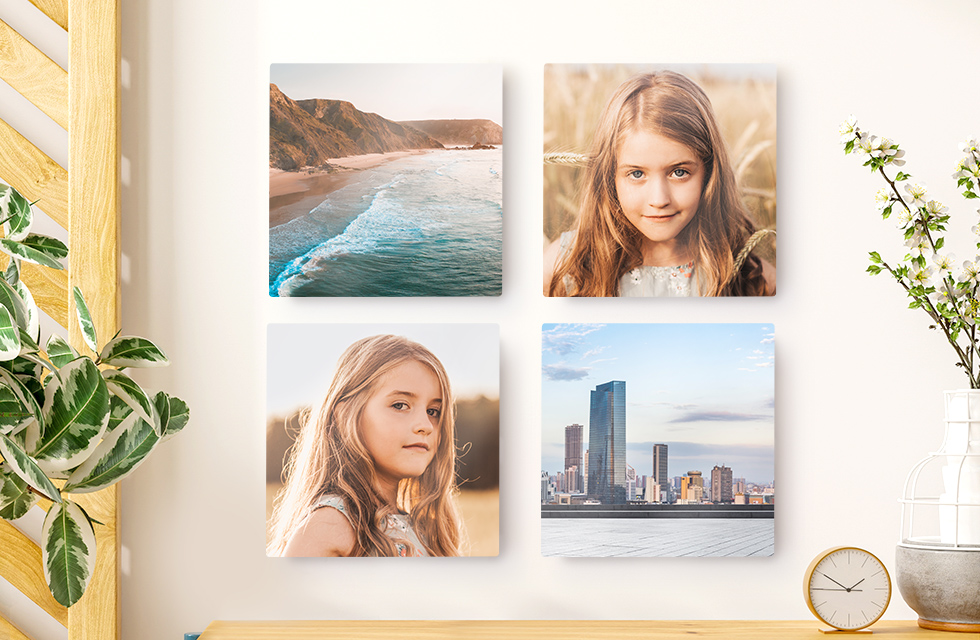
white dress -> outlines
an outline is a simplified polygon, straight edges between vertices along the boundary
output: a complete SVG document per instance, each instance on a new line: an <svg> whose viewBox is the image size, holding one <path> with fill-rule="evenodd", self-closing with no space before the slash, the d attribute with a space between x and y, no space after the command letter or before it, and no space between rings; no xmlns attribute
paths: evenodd
<svg viewBox="0 0 980 640"><path fill-rule="evenodd" d="M698 297L697 277L694 262L692 261L684 265L663 267L657 266L642 266L634 268L620 278L618 297ZM561 233L560 242L559 260L565 257L570 250L575 236L575 231ZM564 284L568 287L574 282L567 275Z"/></svg>
<svg viewBox="0 0 980 640"><path fill-rule="evenodd" d="M386 518L384 533L394 541L398 556L406 557L410 556L410 547L414 552L415 557L424 557L428 555L406 514L400 513L396 514L389 514ZM334 494L324 494L318 501L314 507L316 509L327 507L335 509L341 513L353 525L348 514L344 500L341 496Z"/></svg>

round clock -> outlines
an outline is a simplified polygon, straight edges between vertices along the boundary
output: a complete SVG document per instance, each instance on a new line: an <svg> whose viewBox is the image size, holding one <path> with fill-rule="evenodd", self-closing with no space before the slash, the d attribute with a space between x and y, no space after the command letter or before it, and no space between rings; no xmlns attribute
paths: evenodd
<svg viewBox="0 0 980 640"><path fill-rule="evenodd" d="M842 546L829 549L817 555L807 568L804 579L804 596L810 610L819 620L836 629L844 631L855 631L870 626L883 615L890 601L892 586L889 574L881 561L868 551L859 548Z"/></svg>

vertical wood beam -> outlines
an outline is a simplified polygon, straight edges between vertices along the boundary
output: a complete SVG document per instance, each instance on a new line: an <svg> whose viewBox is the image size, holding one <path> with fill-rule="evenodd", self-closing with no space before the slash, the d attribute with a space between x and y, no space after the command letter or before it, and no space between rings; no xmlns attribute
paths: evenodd
<svg viewBox="0 0 980 640"><path fill-rule="evenodd" d="M103 343L114 335L120 324L119 272L120 164L120 0L72 0L68 5L69 41L69 340L76 348L85 349L70 290L77 285L85 296L99 340ZM86 594L69 611L69 637L73 640L118 640L120 636L119 589L118 484L78 499L91 517L103 523L95 525L97 545L96 570Z"/></svg>

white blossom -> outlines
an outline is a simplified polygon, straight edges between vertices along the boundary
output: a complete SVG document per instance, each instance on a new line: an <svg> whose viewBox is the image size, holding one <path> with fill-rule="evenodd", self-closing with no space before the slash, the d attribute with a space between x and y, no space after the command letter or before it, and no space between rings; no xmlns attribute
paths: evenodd
<svg viewBox="0 0 980 640"><path fill-rule="evenodd" d="M882 188L875 194L875 201L877 209L880 211L886 208L890 204L892 197L891 191L886 188Z"/></svg>
<svg viewBox="0 0 980 640"><path fill-rule="evenodd" d="M874 152L876 145L876 137L866 132L859 135L861 136L856 141L855 147L858 151L869 155Z"/></svg>
<svg viewBox="0 0 980 640"><path fill-rule="evenodd" d="M974 154L980 153L980 144L975 136L971 136L959 145L959 150L972 156Z"/></svg>
<svg viewBox="0 0 980 640"><path fill-rule="evenodd" d="M894 219L898 227L902 229L906 228L913 220L913 215L908 209L903 206L899 207Z"/></svg>
<svg viewBox="0 0 980 640"><path fill-rule="evenodd" d="M934 269L930 266L926 266L924 267L914 267L910 275L910 278L913 283L925 286L929 286L931 279L934 274Z"/></svg>
<svg viewBox="0 0 980 640"><path fill-rule="evenodd" d="M905 189L908 194L908 198L906 200L910 206L919 207L924 207L926 204L925 198L927 190L925 186L918 183L905 183Z"/></svg>
<svg viewBox="0 0 980 640"><path fill-rule="evenodd" d="M952 266L955 261L955 255L950 253L945 255L937 253L934 254L932 259L939 270L940 275L943 275L951 270Z"/></svg>
<svg viewBox="0 0 980 640"><path fill-rule="evenodd" d="M973 261L964 261L963 266L963 271L959 276L957 281L969 283L972 285L977 283L980 272L980 257L979 257Z"/></svg>
<svg viewBox="0 0 980 640"><path fill-rule="evenodd" d="M936 200L930 200L926 203L925 208L927 213L930 217L944 214L948 211L948 207L945 206L940 202Z"/></svg>
<svg viewBox="0 0 980 640"><path fill-rule="evenodd" d="M853 140L856 134L857 124L856 116L852 114L840 125L839 130L841 144L845 144L850 141Z"/></svg>
<svg viewBox="0 0 980 640"><path fill-rule="evenodd" d="M909 247L911 256L914 258L922 256L929 248L928 240L917 231L904 243ZM903 207L902 211L905 211Z"/></svg>

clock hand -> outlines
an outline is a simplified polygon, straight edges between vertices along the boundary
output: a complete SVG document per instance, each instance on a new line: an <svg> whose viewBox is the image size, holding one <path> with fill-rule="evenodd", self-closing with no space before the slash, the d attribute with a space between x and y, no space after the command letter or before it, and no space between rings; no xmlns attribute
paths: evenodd
<svg viewBox="0 0 980 640"><path fill-rule="evenodd" d="M853 590L854 588L855 587L865 580L865 578L863 578L860 580L852 586L849 590Z"/></svg>
<svg viewBox="0 0 980 640"><path fill-rule="evenodd" d="M821 590L834 591L857 592L862 592L863 590L851 588L852 589L842 588L824 588L812 587L811 590Z"/></svg>
<svg viewBox="0 0 980 640"><path fill-rule="evenodd" d="M846 591L850 591L850 589L849 589L842 584L835 580L829 576L821 572L816 572L825 577L844 589Z"/></svg>

